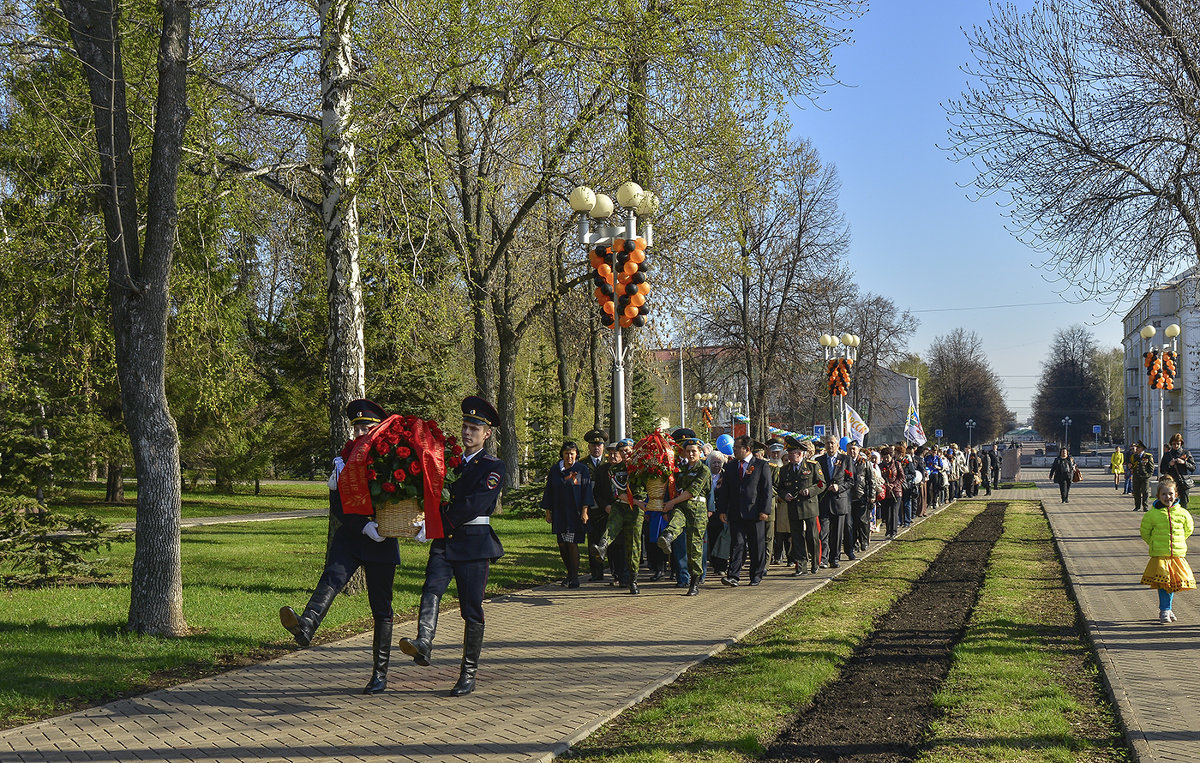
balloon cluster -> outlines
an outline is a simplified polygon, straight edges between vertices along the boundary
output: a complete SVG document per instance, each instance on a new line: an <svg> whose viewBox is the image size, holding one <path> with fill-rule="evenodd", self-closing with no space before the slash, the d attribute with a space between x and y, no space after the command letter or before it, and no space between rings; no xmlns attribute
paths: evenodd
<svg viewBox="0 0 1200 763"><path fill-rule="evenodd" d="M646 302L650 288L647 279L648 265L645 239L640 238L630 240L617 238L611 247L597 247L590 255L589 262L595 270L593 277L596 284L595 296L602 311L602 320L605 326L611 327L616 323L625 328L644 325L650 310Z"/></svg>
<svg viewBox="0 0 1200 763"><path fill-rule="evenodd" d="M847 394L850 382L850 369L854 361L847 357L838 357L829 360L827 365L828 379L828 388L830 396L843 396Z"/></svg>
<svg viewBox="0 0 1200 763"><path fill-rule="evenodd" d="M1178 357L1176 351L1166 351L1152 350L1144 354L1144 365L1147 370L1150 387L1155 389L1174 390L1174 378L1177 372L1177 365Z"/></svg>

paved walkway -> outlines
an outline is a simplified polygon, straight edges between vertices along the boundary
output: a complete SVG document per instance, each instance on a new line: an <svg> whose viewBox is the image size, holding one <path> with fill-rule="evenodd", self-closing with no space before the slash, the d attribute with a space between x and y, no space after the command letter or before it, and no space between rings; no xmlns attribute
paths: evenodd
<svg viewBox="0 0 1200 763"><path fill-rule="evenodd" d="M593 583L575 591L549 586L500 597L487 604L488 625L477 693L457 700L445 696L457 675L461 623L456 611L444 611L432 667L418 668L397 652L387 693L370 698L358 694L369 673L369 634L295 652L270 662L0 733L0 761L426 761L546 761L699 661L725 647L831 579L828 573L797 579L782 576L786 568L775 567L763 586L727 589L710 581L698 599L686 598L670 583L644 584L641 597ZM1138 585L1146 554L1130 499L1111 489L1111 478L1095 470L1073 489L1071 504L1060 504L1055 486L1042 482L1039 490L1000 491L998 497L1043 499L1078 600L1127 732L1140 761L1200 760L1200 653L1195 648L1200 632L1200 611L1193 592L1177 596L1178 625L1159 626L1155 593ZM396 637L407 635L413 626L400 624Z"/></svg>
<svg viewBox="0 0 1200 763"><path fill-rule="evenodd" d="M1112 488L1112 477L1101 470L1084 470L1084 480L1071 488L1070 503L1062 504L1055 484L1040 480L1048 469L1023 469L1023 475L1039 477L1040 493L1104 676L1138 761L1200 761L1200 609L1197 591L1177 593L1173 607L1179 622L1168 626L1159 625L1157 592L1139 584L1147 560L1147 547L1138 534L1142 513L1133 511L1132 497ZM1200 536L1192 536L1191 551L1200 551ZM1034 490L1003 491L1017 498ZM1200 554L1192 553L1194 565Z"/></svg>

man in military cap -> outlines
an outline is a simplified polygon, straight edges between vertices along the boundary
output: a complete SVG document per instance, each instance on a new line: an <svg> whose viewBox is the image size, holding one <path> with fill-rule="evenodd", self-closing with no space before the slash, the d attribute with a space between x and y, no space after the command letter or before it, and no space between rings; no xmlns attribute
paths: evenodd
<svg viewBox="0 0 1200 763"><path fill-rule="evenodd" d="M369 502L358 511L348 511L342 502L339 481L356 442L388 417L382 406L366 399L350 401L345 412L351 421L352 436L333 463L334 468L329 480L331 521L335 526L328 548L324 571L302 614L298 615L290 606L282 607L279 614L281 623L301 646L307 646L335 598L360 566L364 569L370 606L374 620L372 677L362 693L375 694L385 690L387 669L389 665L393 623L392 597L395 569L400 562L397 539L380 537Z"/></svg>
<svg viewBox="0 0 1200 763"><path fill-rule="evenodd" d="M686 532L688 580L688 596L698 595L700 584L704 574L704 536L709 516L708 497L711 484L711 473L701 457L701 443L693 430L681 428L672 435L683 448L683 457L686 461L675 476L675 496L664 502L664 510L668 517L668 524L659 537L657 542L660 549L669 554L674 540Z"/></svg>
<svg viewBox="0 0 1200 763"><path fill-rule="evenodd" d="M459 679L449 694L460 697L474 691L484 632L483 598L491 562L503 556L503 548L490 522L505 481L506 467L503 461L484 451L484 445L500 421L494 407L481 397L469 396L462 403L461 445L464 452L461 464L453 470L458 476L449 486L450 500L441 506L440 527L426 523L427 536L432 539L421 598L417 638L400 640L400 649L419 665L429 666L441 598L453 577L456 582L461 616L465 622L463 653Z"/></svg>
<svg viewBox="0 0 1200 763"><path fill-rule="evenodd" d="M777 439L773 439L767 444L766 453L766 458L771 468L772 490L772 519L766 524L766 546L768 563L778 563L783 549L777 549L776 535L782 529L786 535L788 525L786 507L781 500L777 489L779 472L783 466L786 455L786 448L782 441Z"/></svg>
<svg viewBox="0 0 1200 763"><path fill-rule="evenodd" d="M634 440L626 438L618 441L618 457L611 466L609 476L612 503L604 507L609 515L609 523L598 544L594 548L595 552L602 556L606 554L609 546L619 540L624 543L626 567L622 570L623 582L631 594L640 594L637 578L642 554L642 531L646 501L635 494L628 470L628 461L633 452Z"/></svg>
<svg viewBox="0 0 1200 763"><path fill-rule="evenodd" d="M593 488L593 505L589 507L587 527L587 543L589 552L590 582L604 582L605 559L597 554L592 548L602 536L607 526L608 516L603 510L602 505ZM583 465L587 468L590 480L595 484L597 470L604 464L605 445L607 440L607 434L604 430L594 429L587 432L583 437L588 449L588 455L582 459Z"/></svg>
<svg viewBox="0 0 1200 763"><path fill-rule="evenodd" d="M778 482L778 492L787 505L791 538L791 558L795 566L793 576L799 576L816 572L821 561L821 548L818 525L819 499L825 488L826 480L820 465L814 457L814 444L789 435L785 440L788 450L788 463L782 468Z"/></svg>

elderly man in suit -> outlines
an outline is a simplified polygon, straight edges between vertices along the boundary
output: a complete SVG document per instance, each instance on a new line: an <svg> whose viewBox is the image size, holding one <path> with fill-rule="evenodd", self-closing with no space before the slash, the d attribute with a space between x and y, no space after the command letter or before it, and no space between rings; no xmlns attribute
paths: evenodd
<svg viewBox="0 0 1200 763"><path fill-rule="evenodd" d="M748 553L750 585L758 585L766 574L767 560L766 535L766 522L771 520L773 497L772 476L769 462L752 455L753 440L748 435L734 439L734 458L724 467L717 495L717 504L722 520L728 522L731 540L729 571L721 582L730 587L739 585L741 567Z"/></svg>
<svg viewBox="0 0 1200 763"><path fill-rule="evenodd" d="M847 520L851 510L851 496L854 479L853 465L848 456L840 451L838 441L832 435L825 438L825 452L816 459L826 482L826 488L820 499L819 519L823 558L828 560L828 567L839 568L839 558L844 542ZM852 550L847 549L847 556L851 561L856 558Z"/></svg>

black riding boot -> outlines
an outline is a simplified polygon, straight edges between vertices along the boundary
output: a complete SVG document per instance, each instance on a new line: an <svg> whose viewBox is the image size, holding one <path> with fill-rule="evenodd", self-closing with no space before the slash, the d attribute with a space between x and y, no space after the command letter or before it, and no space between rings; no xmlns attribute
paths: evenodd
<svg viewBox="0 0 1200 763"><path fill-rule="evenodd" d="M473 692L475 688L475 679L478 666L478 662L483 643L484 623L473 623L467 622L465 628L463 651L463 655L459 679L450 692L451 696L462 696Z"/></svg>
<svg viewBox="0 0 1200 763"><path fill-rule="evenodd" d="M376 694L385 690L388 665L389 665L393 626L393 619L391 617L374 621L373 656L373 669L371 679L364 689L362 694Z"/></svg>
<svg viewBox="0 0 1200 763"><path fill-rule="evenodd" d="M415 639L402 638L399 643L400 650L405 654L411 656L416 664L426 666L430 665L432 644L436 631L440 602L440 598L432 594L422 594L418 622L418 633Z"/></svg>
<svg viewBox="0 0 1200 763"><path fill-rule="evenodd" d="M309 602L301 616L297 616L293 609L289 605L280 609L280 616L281 624L293 635L297 643L301 646L308 646L316 630L326 614L338 591L328 584L320 583L312 595Z"/></svg>

